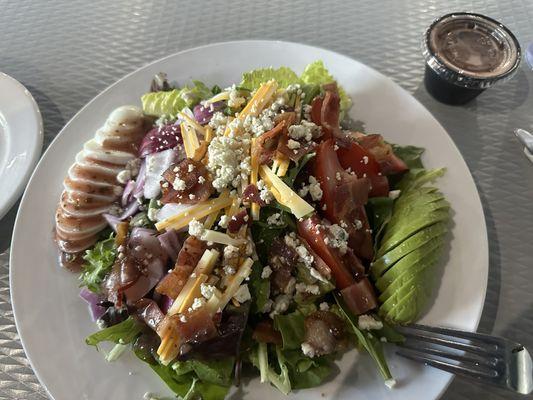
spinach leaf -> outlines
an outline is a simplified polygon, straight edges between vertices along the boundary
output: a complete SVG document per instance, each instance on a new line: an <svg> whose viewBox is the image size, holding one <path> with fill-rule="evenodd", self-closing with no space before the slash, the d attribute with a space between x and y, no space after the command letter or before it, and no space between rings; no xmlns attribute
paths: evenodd
<svg viewBox="0 0 533 400"><path fill-rule="evenodd" d="M283 342L283 350L298 349L300 348L302 342L304 341L305 331L304 323L305 319L304 315L298 311L284 315L274 315L274 328L281 333Z"/></svg>
<svg viewBox="0 0 533 400"><path fill-rule="evenodd" d="M369 198L366 206L366 210L369 222L374 238L374 246L376 250L379 246L380 240L387 224L391 219L393 211L394 200L388 197L375 197L373 198Z"/></svg>
<svg viewBox="0 0 533 400"><path fill-rule="evenodd" d="M423 164L421 160L421 156L426 149L410 145L406 146L402 146L394 144L392 145L395 155L397 156L405 162L409 169L413 169L424 168Z"/></svg>
<svg viewBox="0 0 533 400"><path fill-rule="evenodd" d="M340 296L335 293L334 297L342 312L344 319L348 321L350 326L355 334L361 346L365 348L376 363L381 374L384 379L385 380L393 379L389 369L383 352L382 343L378 337L368 331L361 331L358 327L356 318L348 309Z"/></svg>
<svg viewBox="0 0 533 400"><path fill-rule="evenodd" d="M92 249L87 250L83 258L88 263L84 264L83 271L80 276L80 286L85 286L93 292L99 292L102 281L105 276L111 269L114 263L117 251L114 239L114 234L112 233L107 239L97 242Z"/></svg>
<svg viewBox="0 0 533 400"><path fill-rule="evenodd" d="M324 381L326 379L331 375L333 370L332 363L316 362L315 365L311 365L311 367L302 372L298 372L292 369L289 369L289 375L291 380L291 384L292 388L296 390L314 387L321 385Z"/></svg>
<svg viewBox="0 0 533 400"><path fill-rule="evenodd" d="M119 344L127 344L133 342L143 329L143 325L133 318L129 317L120 323L99 331L87 337L85 342L89 345L96 346L100 343L106 341L113 342Z"/></svg>
<svg viewBox="0 0 533 400"><path fill-rule="evenodd" d="M177 362L172 365L164 366L160 364L149 364L152 369L176 395L184 400L191 400L200 397L204 400L224 400L229 390L229 385L221 385L201 380L197 375L193 365L189 364L176 366ZM220 369L214 368L218 371L213 374L213 365L209 366L205 363L197 361L196 363L203 364L202 366L196 366L203 376L208 376L212 378L215 376L219 377Z"/></svg>
<svg viewBox="0 0 533 400"><path fill-rule="evenodd" d="M273 240L277 237L280 237L284 231L288 228L292 230L296 230L295 223L289 213L283 210L279 210L274 207L263 207L261 210L260 221L254 221L252 225L252 233L253 239L256 245L256 248L259 258L263 265L268 265L268 255L272 245ZM267 221L269 217L276 213L280 213L280 218L283 224L277 225L269 225Z"/></svg>
<svg viewBox="0 0 533 400"><path fill-rule="evenodd" d="M252 271L250 275L250 280L248 284L250 291L252 299L251 311L253 315L254 314L261 313L264 309L269 299L270 293L270 280L261 278L263 267L261 263L255 262L252 267Z"/></svg>
<svg viewBox="0 0 533 400"><path fill-rule="evenodd" d="M302 157L296 165L289 170L286 176L282 178L285 183L292 188L297 177L301 171L310 160L315 157L316 153L308 153Z"/></svg>
<svg viewBox="0 0 533 400"><path fill-rule="evenodd" d="M182 376L175 374L173 370L170 366L164 366L160 364L149 364L152 369L175 394L181 397L186 396L194 382L194 378L191 374Z"/></svg>
<svg viewBox="0 0 533 400"><path fill-rule="evenodd" d="M172 367L176 372L177 375L183 375L193 371L200 381L217 385L227 386L231 385L232 374L235 361L233 357L230 357L218 360L196 360L178 361L173 364Z"/></svg>

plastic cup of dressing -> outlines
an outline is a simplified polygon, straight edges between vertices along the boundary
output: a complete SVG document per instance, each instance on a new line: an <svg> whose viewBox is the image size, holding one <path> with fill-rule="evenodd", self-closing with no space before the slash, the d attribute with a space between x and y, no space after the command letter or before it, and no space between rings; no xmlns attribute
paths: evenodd
<svg viewBox="0 0 533 400"><path fill-rule="evenodd" d="M449 104L463 104L473 99L485 90L497 83L505 81L511 78L517 70L521 59L521 51L519 43L510 30L500 23L491 18L478 14L461 12L444 15L433 22L425 32L423 40L423 50L426 63L425 80L425 86L429 93L439 101Z"/></svg>

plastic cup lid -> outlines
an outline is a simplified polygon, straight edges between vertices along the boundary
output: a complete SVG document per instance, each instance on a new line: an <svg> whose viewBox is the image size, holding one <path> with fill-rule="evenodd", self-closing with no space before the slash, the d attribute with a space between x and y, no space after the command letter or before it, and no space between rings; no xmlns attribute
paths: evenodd
<svg viewBox="0 0 533 400"><path fill-rule="evenodd" d="M509 79L514 75L521 61L521 51L519 43L510 30L500 23L491 18L479 14L469 13L452 13L443 16L432 23L424 34L423 47L424 56L427 64L433 70L442 78L458 86L474 89L483 89L491 86L495 83Z"/></svg>

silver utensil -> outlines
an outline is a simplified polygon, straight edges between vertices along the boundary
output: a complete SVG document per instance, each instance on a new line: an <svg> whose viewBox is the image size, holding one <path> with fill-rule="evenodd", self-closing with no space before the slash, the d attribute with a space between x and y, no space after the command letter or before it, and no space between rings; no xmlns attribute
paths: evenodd
<svg viewBox="0 0 533 400"><path fill-rule="evenodd" d="M533 153L533 134L523 129L518 128L514 130L515 135L519 140L527 149L530 153Z"/></svg>
<svg viewBox="0 0 533 400"><path fill-rule="evenodd" d="M474 380L480 383L486 383L508 389L523 394L530 394L533 390L533 366L531 356L523 345L503 338L488 335L420 325L410 325L399 329L400 333L404 335L406 340L397 350L398 354L409 359L458 375Z"/></svg>

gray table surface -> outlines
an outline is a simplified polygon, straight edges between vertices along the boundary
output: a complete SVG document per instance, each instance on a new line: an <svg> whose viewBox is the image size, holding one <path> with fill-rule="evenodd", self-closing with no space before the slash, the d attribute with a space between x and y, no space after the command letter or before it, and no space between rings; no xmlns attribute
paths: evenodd
<svg viewBox="0 0 533 400"><path fill-rule="evenodd" d="M428 95L422 83L423 63L420 53L420 37L426 26L436 17L452 11L474 11L494 17L513 30L524 48L533 38L533 0L453 0L343 1L285 0L256 1L246 0L220 1L197 0L188 2L145 0L56 0L50 1L0 0L0 70L20 80L34 95L43 114L46 147L62 127L84 104L117 79L151 61L181 50L214 42L247 39L272 39L299 42L329 48L357 59L389 76L410 92L430 110L449 133L459 148L472 172L482 199L487 224L490 250L490 272L487 297L479 330L516 340L533 349L533 267L530 256L533 237L533 165L526 160L512 133L515 127L533 128L533 72L524 64L513 80L486 92L473 102L463 107L446 106L435 101ZM46 395L30 368L18 339L10 305L7 255L1 254L0 262L0 399L47 399ZM487 387L480 387L456 378L442 399L498 399L519 397ZM0 222L0 252L8 249L18 203Z"/></svg>

